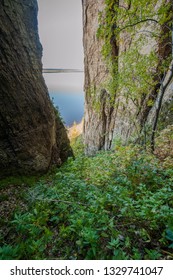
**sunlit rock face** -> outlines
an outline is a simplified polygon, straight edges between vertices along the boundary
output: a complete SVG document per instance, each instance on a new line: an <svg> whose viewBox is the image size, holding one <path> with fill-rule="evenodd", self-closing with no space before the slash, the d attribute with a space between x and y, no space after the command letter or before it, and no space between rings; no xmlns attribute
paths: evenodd
<svg viewBox="0 0 173 280"><path fill-rule="evenodd" d="M85 108L84 131L84 141L87 154L92 154L96 151L102 149L106 150L110 148L112 143L113 130L114 126L114 107L110 105L109 98L109 93L105 86L106 83L109 78L109 73L106 65L101 53L103 42L97 38L97 32L99 24L98 21L98 16L99 12L104 10L104 0L95 1L93 0L83 0L83 32L84 56L85 78Z"/></svg>
<svg viewBox="0 0 173 280"><path fill-rule="evenodd" d="M50 100L48 93L42 74L42 66L41 62L42 48L39 40L37 22L37 13L38 9L36 0L19 0L15 1L9 0L2 0L0 3L0 27L1 41L0 62L1 66L0 75L0 176L19 173L24 174L31 174L37 172L44 172L53 164L60 165L66 160L69 155L72 155L65 129L61 121L56 115Z"/></svg>
<svg viewBox="0 0 173 280"><path fill-rule="evenodd" d="M134 76L130 74L131 80L129 83L129 89L126 82L118 88L115 101L115 106L118 105L114 129L114 138L121 138L124 143L128 143L130 141L137 142L144 141L143 138L146 137L150 138L152 127L152 123L156 115L153 109L158 101L160 84L163 79L164 73L158 70L161 65L162 61L170 55L171 51L170 43L171 39L169 36L169 29L156 23L155 21L148 21L136 26L132 31L127 33L126 28L120 35L119 45L118 64L119 72L122 72L122 80L123 78L123 71L126 74L128 68L134 71ZM135 73L140 73L140 71L136 72L136 68L143 67L142 61L144 60L145 65L145 57L150 55L153 53L156 55L157 59L152 60L145 66L144 71L146 76L143 79ZM136 56L133 57L133 61L126 61L126 54L133 52L136 48L137 50ZM163 2L158 0L153 8L156 12L162 6ZM120 0L119 5L124 6L124 0ZM151 122L150 111L153 111L153 117ZM130 62L135 64L135 68L131 67ZM164 101L169 99L167 94L165 96ZM165 0L165 4L171 1L169 0ZM152 34L157 34L157 36L152 36ZM132 4L129 11L133 8ZM132 86L136 83L137 87Z"/></svg>
<svg viewBox="0 0 173 280"><path fill-rule="evenodd" d="M86 154L92 154L99 150L108 150L112 147L115 140L120 138L125 144L129 141L135 141L142 136L140 135L148 121L148 116L157 99L160 85L157 75L153 75L152 85L140 91L140 77L134 75L134 80L131 78L129 89L123 84L118 85L113 95L109 89L109 80L111 79L110 70L106 62L103 58L102 51L103 41L96 36L99 25L98 17L100 12L104 11L105 7L105 0L83 0L83 25L84 33L83 37L84 49L85 81L85 107L84 130L84 141L86 150ZM166 34L169 30L164 30L158 26L155 22L145 22L134 29L137 34L131 34L125 30L121 33L119 38L113 38L112 43L112 57L118 57L116 61L118 70L121 75L122 81L124 73L124 82L128 75L128 70L131 66L130 63L134 63L138 69L141 57L134 56L134 61L130 62L125 60L125 55L136 47L136 42L141 34L142 40L138 47L139 56L147 55L154 51L159 57L163 58L151 64L152 68L151 73L157 73L161 60L168 56L171 51L170 46L165 39L161 41L154 36L148 36L148 34L163 32ZM135 80L139 80L139 85L136 92L133 88L133 84ZM160 7L161 1L159 0L155 7L156 11ZM120 0L119 5L124 6L124 0ZM124 7L129 10L133 7Z"/></svg>

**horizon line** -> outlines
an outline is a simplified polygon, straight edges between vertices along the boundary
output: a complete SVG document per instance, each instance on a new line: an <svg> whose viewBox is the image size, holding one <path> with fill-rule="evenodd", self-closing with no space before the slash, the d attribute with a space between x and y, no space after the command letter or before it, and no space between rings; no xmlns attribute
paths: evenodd
<svg viewBox="0 0 173 280"><path fill-rule="evenodd" d="M83 73L84 71L85 70L79 69L70 69L56 68L43 68L42 71L44 73Z"/></svg>

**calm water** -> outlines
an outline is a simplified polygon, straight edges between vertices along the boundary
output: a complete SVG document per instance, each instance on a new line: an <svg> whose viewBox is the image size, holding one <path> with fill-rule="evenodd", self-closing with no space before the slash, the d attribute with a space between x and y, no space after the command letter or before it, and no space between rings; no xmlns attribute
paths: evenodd
<svg viewBox="0 0 173 280"><path fill-rule="evenodd" d="M66 126L71 126L74 122L74 121L78 123L80 122L83 116L84 112L84 94L83 92L79 93L69 92L65 92L51 91L50 94L50 96L53 101L54 105L58 107L59 109L59 111L64 121Z"/></svg>

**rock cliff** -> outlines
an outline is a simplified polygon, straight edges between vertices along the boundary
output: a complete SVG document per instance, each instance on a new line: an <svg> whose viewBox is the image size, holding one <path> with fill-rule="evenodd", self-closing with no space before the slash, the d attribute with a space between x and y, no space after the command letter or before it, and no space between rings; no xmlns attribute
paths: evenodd
<svg viewBox="0 0 173 280"><path fill-rule="evenodd" d="M163 1L159 0L149 1L148 7L142 0L143 7L138 6L134 7L132 1L118 0L120 1L106 0L95 1L93 0L83 0L83 21L84 35L83 40L84 44L85 66L85 107L84 130L84 140L87 154L91 154L98 150L102 149L107 150L111 148L115 140L121 138L122 142L135 141L142 141L151 118L149 113L158 101L159 90L164 74L165 69L161 70L163 61L168 58L171 52L170 41L170 30L166 24L158 23L164 21L166 16L170 19L170 8L166 9L171 1ZM172 93L172 87L169 86L169 94L165 94L164 105ZM151 134L151 127L148 133Z"/></svg>
<svg viewBox="0 0 173 280"><path fill-rule="evenodd" d="M0 61L1 66L0 75L0 175L10 175L14 173L29 174L46 171L52 164L60 165L72 154L66 132L64 126L59 118L56 114L49 97L48 92L42 74L42 66L41 62L42 48L39 40L37 22L37 11L38 9L36 0L2 0L0 3Z"/></svg>
<svg viewBox="0 0 173 280"><path fill-rule="evenodd" d="M109 149L111 146L113 134L114 122L114 107L109 101L110 98L109 93L104 84L110 78L109 72L101 53L103 41L97 39L97 32L99 24L98 22L99 12L104 10L104 0L94 1L96 0L83 0L83 32L84 56L85 78L85 109L84 132L84 141L86 149L86 153L91 154L98 150L103 149Z"/></svg>

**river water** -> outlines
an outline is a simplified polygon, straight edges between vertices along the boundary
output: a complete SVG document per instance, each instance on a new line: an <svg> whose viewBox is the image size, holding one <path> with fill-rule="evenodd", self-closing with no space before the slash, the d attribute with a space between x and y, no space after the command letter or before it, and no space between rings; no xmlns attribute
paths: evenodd
<svg viewBox="0 0 173 280"><path fill-rule="evenodd" d="M73 125L74 122L78 123L82 120L84 112L84 93L82 92L67 92L51 91L49 93L55 107L58 107L60 114L64 121L65 125L69 127Z"/></svg>
<svg viewBox="0 0 173 280"><path fill-rule="evenodd" d="M84 100L83 83L84 77L83 73L44 73L44 77L46 84L47 85L50 97L53 102L54 106L58 108L61 116L64 121L65 125L68 127L72 126L74 122L78 123L82 120L84 113Z"/></svg>

